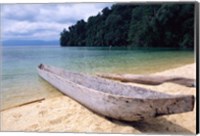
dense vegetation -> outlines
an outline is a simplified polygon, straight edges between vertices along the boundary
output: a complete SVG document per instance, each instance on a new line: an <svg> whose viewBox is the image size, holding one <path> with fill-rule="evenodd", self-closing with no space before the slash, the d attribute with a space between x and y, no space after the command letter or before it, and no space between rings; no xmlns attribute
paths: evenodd
<svg viewBox="0 0 200 136"><path fill-rule="evenodd" d="M121 46L144 47L159 47L182 48L194 48L194 4L167 4L141 5L115 4L110 8L104 8L101 13L95 16L90 16L86 23L83 19L79 21L74 25L69 27L68 30L64 29L61 33L60 40L60 45L63 46Z"/></svg>

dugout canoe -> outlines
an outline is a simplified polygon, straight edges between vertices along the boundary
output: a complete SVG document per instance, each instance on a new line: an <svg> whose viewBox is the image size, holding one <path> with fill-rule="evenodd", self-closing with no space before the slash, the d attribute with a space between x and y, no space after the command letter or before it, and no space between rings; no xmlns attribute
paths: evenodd
<svg viewBox="0 0 200 136"><path fill-rule="evenodd" d="M135 121L142 120L163 115L167 115L192 111L194 107L194 95L171 95L147 89L130 85L126 85L116 81L113 81L99 77L78 73L66 71L66 70L43 64L40 64L37 69L40 76L56 88L68 96L77 101L81 104L93 111L104 116L110 117L115 119L129 121Z"/></svg>

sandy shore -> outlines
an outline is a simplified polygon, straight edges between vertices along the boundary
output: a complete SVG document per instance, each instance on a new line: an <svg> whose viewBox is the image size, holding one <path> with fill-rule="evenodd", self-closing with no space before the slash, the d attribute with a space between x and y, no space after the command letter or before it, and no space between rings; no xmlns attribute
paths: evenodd
<svg viewBox="0 0 200 136"><path fill-rule="evenodd" d="M121 122L116 120L111 120L104 117L96 114L86 108L70 98L63 95L52 98L46 99L42 101L33 103L10 109L1 112L1 131L22 131L63 132L82 132L105 133L156 133L161 134L165 133L194 134L196 130L196 105L192 112L183 113L174 115L160 117L140 122L133 122L129 123L125 122ZM174 94L192 94L196 96L196 88L191 88L171 83L166 83L156 86L145 85L137 84L131 84L133 85L140 86L167 93ZM196 71L196 64L191 64L178 68L172 69L154 74L165 75L175 75L182 76L195 79Z"/></svg>

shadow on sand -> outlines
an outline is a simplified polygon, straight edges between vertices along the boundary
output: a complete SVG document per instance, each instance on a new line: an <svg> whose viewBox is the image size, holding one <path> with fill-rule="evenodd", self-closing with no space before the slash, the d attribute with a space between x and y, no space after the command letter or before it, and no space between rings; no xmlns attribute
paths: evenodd
<svg viewBox="0 0 200 136"><path fill-rule="evenodd" d="M121 121L105 117L108 119L108 120L116 124L123 126L129 126L133 127L133 128L138 130L143 133L158 134L195 134L195 133L183 127L168 120L162 117L151 119L143 121L131 122L125 121Z"/></svg>

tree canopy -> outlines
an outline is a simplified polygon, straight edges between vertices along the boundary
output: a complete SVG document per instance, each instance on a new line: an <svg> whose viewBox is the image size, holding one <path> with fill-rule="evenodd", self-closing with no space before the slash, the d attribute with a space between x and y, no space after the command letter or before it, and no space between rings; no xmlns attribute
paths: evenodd
<svg viewBox="0 0 200 136"><path fill-rule="evenodd" d="M194 48L194 4L172 4L169 3L165 4L144 4L140 5L130 4L114 4L109 10L108 6L95 16L88 17L87 23L83 20L77 21L77 23L71 26L66 31L66 28L61 32L60 37L60 45L63 46L120 46L143 47L159 47L182 48Z"/></svg>

